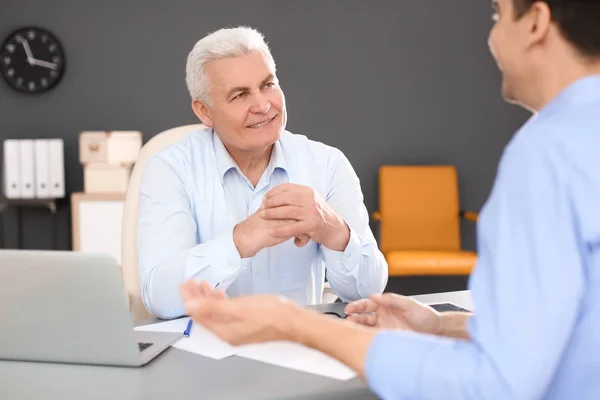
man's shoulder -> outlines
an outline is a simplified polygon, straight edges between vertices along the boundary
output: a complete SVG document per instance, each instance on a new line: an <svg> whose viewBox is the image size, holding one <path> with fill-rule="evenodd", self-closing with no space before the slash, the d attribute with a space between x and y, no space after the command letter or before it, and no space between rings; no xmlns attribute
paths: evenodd
<svg viewBox="0 0 600 400"><path fill-rule="evenodd" d="M571 109L567 108L547 113L542 112L533 115L517 132L506 147L505 153L523 158L536 157L552 158L556 162L566 161L580 153L582 149L586 151L592 150L598 142L595 127L600 121L600 115L593 116L587 109ZM595 118L597 123L589 123Z"/></svg>
<svg viewBox="0 0 600 400"><path fill-rule="evenodd" d="M515 177L534 174L551 174L566 180L570 176L577 175L578 165L586 160L595 159L595 149L600 143L596 135L589 135L589 127L582 121L586 119L575 110L566 110L549 114L535 114L517 131L504 150L500 162L499 168L510 170Z"/></svg>
<svg viewBox="0 0 600 400"><path fill-rule="evenodd" d="M185 134L181 137L167 144L156 152L151 158L160 159L173 167L179 166L189 162L192 157L192 155L202 153L211 148L212 144L212 130L206 127L201 129L191 131Z"/></svg>
<svg viewBox="0 0 600 400"><path fill-rule="evenodd" d="M336 158L341 156L342 152L335 147L316 140L310 139L304 134L293 133L289 131L285 130L280 137L280 142L285 153L290 152L294 154L299 154L303 156L312 156L320 158L325 157L329 158L331 157Z"/></svg>

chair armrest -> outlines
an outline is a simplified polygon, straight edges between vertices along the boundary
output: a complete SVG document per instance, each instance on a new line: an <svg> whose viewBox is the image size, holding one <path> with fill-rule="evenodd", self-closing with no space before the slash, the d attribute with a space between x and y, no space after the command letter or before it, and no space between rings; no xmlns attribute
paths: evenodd
<svg viewBox="0 0 600 400"><path fill-rule="evenodd" d="M380 241L381 239L381 229L382 215L379 211L375 211L372 215L372 221L373 219L375 229L374 232L375 239L378 246L379 247L381 243Z"/></svg>
<svg viewBox="0 0 600 400"><path fill-rule="evenodd" d="M470 211L462 210L460 212L460 216L467 220L471 221L476 222L478 221L479 215L476 213Z"/></svg>
<svg viewBox="0 0 600 400"><path fill-rule="evenodd" d="M382 215L379 211L375 211L374 213L373 211L372 217L374 221L381 222L382 220Z"/></svg>

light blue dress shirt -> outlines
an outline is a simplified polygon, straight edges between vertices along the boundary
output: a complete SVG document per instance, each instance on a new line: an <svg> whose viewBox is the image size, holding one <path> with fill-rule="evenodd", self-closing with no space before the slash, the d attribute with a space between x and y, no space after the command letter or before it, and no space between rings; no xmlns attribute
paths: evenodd
<svg viewBox="0 0 600 400"><path fill-rule="evenodd" d="M387 282L387 264L369 227L369 216L365 206L359 180L347 158L337 149L285 131L274 146L269 164L256 187L243 175L214 131L209 128L189 134L178 143L168 146L149 159L144 169L140 190L138 236L138 261L143 301L150 312L162 318L172 318L185 314L177 286L189 279L204 280L226 291L229 296L256 293L277 293L304 304L317 304L321 302L326 270L331 289L343 300L355 300L383 291ZM312 187L350 226L350 240L344 252L333 251L312 241L299 249L291 239L277 246L261 250L252 258L241 259L233 240L233 227L257 211L265 194L271 189L286 182Z"/></svg>
<svg viewBox="0 0 600 400"><path fill-rule="evenodd" d="M492 192L482 211L478 225L479 260L470 281L476 315L467 322L471 341L457 340L399 332L383 332L377 335L368 353L366 364L367 379L373 390L384 399L600 399L600 75L580 79L566 89L527 123L513 138L503 154Z"/></svg>

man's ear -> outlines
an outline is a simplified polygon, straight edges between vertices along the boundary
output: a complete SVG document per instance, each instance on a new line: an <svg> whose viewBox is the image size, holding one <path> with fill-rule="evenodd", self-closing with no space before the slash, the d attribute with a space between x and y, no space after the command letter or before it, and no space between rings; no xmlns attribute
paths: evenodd
<svg viewBox="0 0 600 400"><path fill-rule="evenodd" d="M527 18L527 30L528 38L527 43L528 47L532 47L541 43L546 40L550 32L552 20L551 10L546 2L537 1L539 2L534 2L530 9L523 18Z"/></svg>
<svg viewBox="0 0 600 400"><path fill-rule="evenodd" d="M210 115L210 110L206 104L195 98L192 103L192 108L194 112L204 125L210 128L214 127L212 119Z"/></svg>

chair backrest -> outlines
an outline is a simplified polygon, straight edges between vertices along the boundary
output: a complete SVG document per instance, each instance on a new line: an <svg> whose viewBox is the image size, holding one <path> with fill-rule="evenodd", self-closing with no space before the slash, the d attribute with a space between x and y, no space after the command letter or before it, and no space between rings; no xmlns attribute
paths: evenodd
<svg viewBox="0 0 600 400"><path fill-rule="evenodd" d="M126 195L123 214L122 233L122 267L124 283L130 299L130 310L133 318L141 319L151 317L144 306L141 296L141 286L138 271L137 236L137 231L139 204L139 188L143 170L147 161L150 157L170 144L180 141L184 136L193 131L204 129L204 124L194 124L174 128L161 132L149 140L143 147L132 171Z"/></svg>
<svg viewBox="0 0 600 400"><path fill-rule="evenodd" d="M460 228L458 184L456 169L452 166L381 166L379 170L379 211L381 215L380 246L383 253L396 250L427 250L456 251L460 250Z"/></svg>

